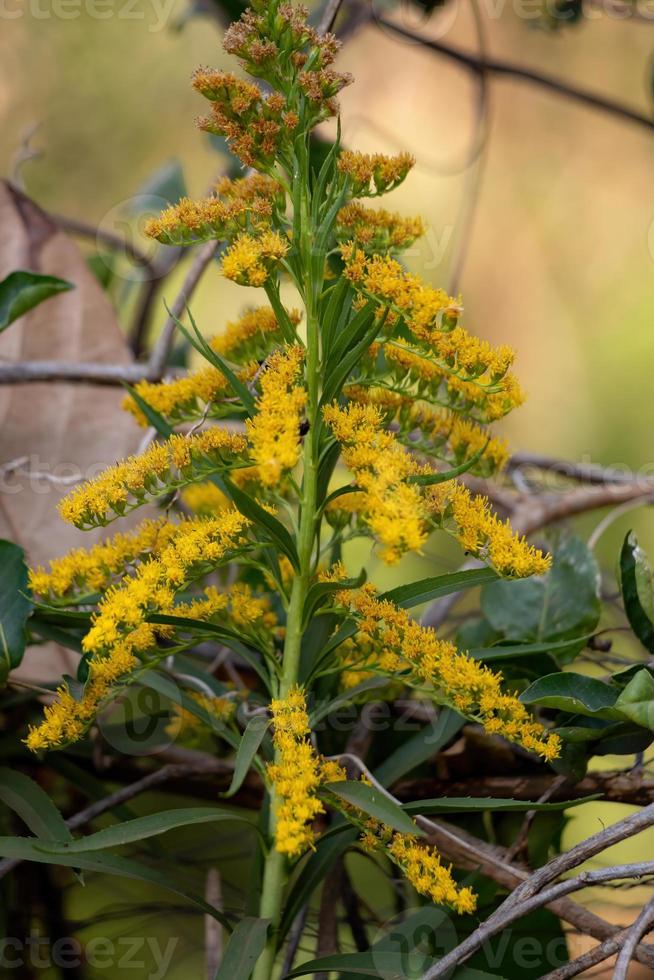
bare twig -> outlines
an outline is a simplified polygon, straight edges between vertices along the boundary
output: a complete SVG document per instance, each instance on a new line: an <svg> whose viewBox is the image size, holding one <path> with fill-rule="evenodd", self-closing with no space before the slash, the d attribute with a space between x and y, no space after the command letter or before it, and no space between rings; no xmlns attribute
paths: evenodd
<svg viewBox="0 0 654 980"><path fill-rule="evenodd" d="M654 804L598 832L554 859L527 877L483 924L438 963L443 972L463 962L489 938L512 921L526 913L527 909L546 904L541 893L546 886L566 872L582 864L592 857L619 842L633 836L654 823ZM567 892L557 886L545 893L554 900ZM424 975L423 980L434 980L439 974L429 971ZM536 905L531 901L537 896Z"/></svg>
<svg viewBox="0 0 654 980"><path fill-rule="evenodd" d="M423 816L416 816L416 824L428 832L428 841L435 845L443 855L463 866L479 871L506 887L515 889L512 894L484 924L483 929L494 922L496 916L513 905L512 898L522 889L526 889L526 899L536 893L530 890L530 883L535 879L541 883L537 891L570 868L575 867L605 848L643 829L654 810L652 805L592 837L531 875L524 869L517 867L507 860L506 852L443 822L435 822ZM612 937L619 929L567 898L555 894L546 904L557 916L573 925L581 931L601 940ZM373 775L360 759L348 753L336 757L356 767L380 793L394 802L399 802ZM654 948L640 944L634 957L654 968ZM516 910L522 915L522 904L518 901Z"/></svg>
<svg viewBox="0 0 654 980"><path fill-rule="evenodd" d="M512 845L508 848L506 856L508 860L512 861L515 857L519 855L528 842L529 834L533 822L537 815L538 811L534 809L527 812L522 825ZM551 799L551 797L569 781L569 776L562 774L557 777L538 799L538 803L544 803Z"/></svg>
<svg viewBox="0 0 654 980"><path fill-rule="evenodd" d="M506 465L509 472L517 469L532 467L539 470L552 472L584 483L599 484L633 483L637 478L637 474L632 471L611 467L605 467L598 464L571 461L560 459L537 453L525 451L520 451L513 454Z"/></svg>
<svg viewBox="0 0 654 980"><path fill-rule="evenodd" d="M291 971L306 924L309 908L309 906L307 902L301 909L294 921L290 931L281 972L281 976L286 976L287 973Z"/></svg>
<svg viewBox="0 0 654 980"><path fill-rule="evenodd" d="M478 86L475 111L476 113L473 144L473 152L470 159L463 204L459 220L458 240L455 246L450 269L448 291L453 294L457 294L465 260L467 256L480 197L486 158L484 151L488 130L489 98L488 72L480 71L477 75ZM486 34L482 16L477 0L473 0L472 8L477 36L478 49L481 60L486 60Z"/></svg>
<svg viewBox="0 0 654 980"><path fill-rule="evenodd" d="M324 35L332 30L342 4L344 0L327 0L327 4L317 29L319 34Z"/></svg>
<svg viewBox="0 0 654 980"><path fill-rule="evenodd" d="M97 243L101 243L116 251L122 252L130 258L134 263L147 269L152 277L160 275L157 262L148 256L128 239L100 227L95 227L82 220L58 214L50 214L50 216L65 232L85 238Z"/></svg>
<svg viewBox="0 0 654 980"><path fill-rule="evenodd" d="M654 129L654 118L639 112L615 100L609 99L540 72L505 61L488 57L484 58L464 51L437 39L426 37L383 16L376 16L376 22L402 36L448 58L475 73L485 72L500 77L510 78L531 84L589 108L596 109L623 121L635 124L650 131Z"/></svg>
<svg viewBox="0 0 654 980"><path fill-rule="evenodd" d="M622 946L628 930L621 930L580 956L543 976L540 980L566 980L588 970L592 967L601 963L616 953Z"/></svg>
<svg viewBox="0 0 654 980"><path fill-rule="evenodd" d="M643 909L631 927L627 930L627 934L616 963L613 980L627 980L628 971L636 948L642 937L648 933L654 926L654 899L652 899Z"/></svg>
<svg viewBox="0 0 654 980"><path fill-rule="evenodd" d="M50 381L61 381L98 384L119 385L136 382L142 380L157 381L162 378L175 332L175 318L181 318L192 295L204 272L214 256L217 246L216 241L210 241L198 250L180 291L175 300L148 362L144 364L128 364L124 365L49 361L29 361L12 364L0 364L0 383L11 384Z"/></svg>

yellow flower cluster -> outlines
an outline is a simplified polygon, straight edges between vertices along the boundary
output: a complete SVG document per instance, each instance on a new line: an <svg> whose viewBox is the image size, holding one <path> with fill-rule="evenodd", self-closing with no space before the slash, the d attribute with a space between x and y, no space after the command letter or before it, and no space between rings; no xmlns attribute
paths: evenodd
<svg viewBox="0 0 654 980"><path fill-rule="evenodd" d="M357 202L351 202L340 210L337 216L334 232L337 241L354 241L365 252L396 252L411 246L415 240L425 234L425 225L420 217L406 218L386 210L368 208Z"/></svg>
<svg viewBox="0 0 654 980"><path fill-rule="evenodd" d="M384 650L378 651L367 636L360 634L355 638L348 638L339 647L339 659L343 668L340 678L340 685L343 690L349 690L372 677L377 673L392 675L398 666L398 658L394 653ZM376 688L372 693L374 697L378 697L379 693Z"/></svg>
<svg viewBox="0 0 654 980"><path fill-rule="evenodd" d="M65 684L58 688L55 700L44 708L44 718L38 726L30 726L25 742L29 749L34 752L71 743L81 738L93 720L101 704L112 692L114 685L119 682L138 665L138 661L128 649L117 646L110 658L92 659L88 662L89 674L82 697L77 701Z"/></svg>
<svg viewBox="0 0 654 980"><path fill-rule="evenodd" d="M454 535L464 549L492 565L501 575L519 578L545 574L551 566L551 556L528 544L524 537L517 536L508 521L501 521L492 510L486 498L472 495L468 488L461 484L451 481L434 487L430 496L430 502L436 514L440 516L447 531L449 518L455 525Z"/></svg>
<svg viewBox="0 0 654 980"><path fill-rule="evenodd" d="M424 350L412 345L393 340L384 345L384 356L392 375L406 389L407 383L415 389L414 396L441 405L459 413L470 415L480 422L491 422L503 417L523 402L524 395L515 376L508 371L503 377L493 380L488 373L472 376L461 376L455 372L462 367L439 357L437 352Z"/></svg>
<svg viewBox="0 0 654 980"><path fill-rule="evenodd" d="M250 523L233 506L216 517L183 520L177 525L167 544L155 558L139 567L136 574L106 592L94 615L91 628L81 643L85 651L94 653L108 650L121 639L134 651L143 652L153 646L158 628L146 622L147 614L154 612L171 612L176 591L202 572L206 572L222 563L223 559L243 543L243 533Z"/></svg>
<svg viewBox="0 0 654 980"><path fill-rule="evenodd" d="M395 562L407 551L420 549L428 537L427 521L429 514L419 487L406 481L409 476L422 472L422 468L396 439L394 435L383 428L383 418L376 406L351 404L343 409L335 404L324 407L323 416L338 441L344 445L343 460L354 473L361 501L357 508L361 517L372 532L384 546L380 555L389 565Z"/></svg>
<svg viewBox="0 0 654 980"><path fill-rule="evenodd" d="M387 362L401 382L407 378L418 386L417 396L434 401L442 401L462 412L478 404L478 413L490 420L498 418L521 403L523 397L515 377L508 372L515 354L508 346L496 348L470 334L457 324L460 311L459 304L442 290L423 283L419 277L407 273L397 261L389 256L375 255L369 257L353 241L342 246L341 251L346 265L345 274L362 295L373 299L404 320L416 343L412 344L394 340L385 344L384 351ZM442 381L446 383L446 393L438 392Z"/></svg>
<svg viewBox="0 0 654 980"><path fill-rule="evenodd" d="M77 593L101 592L113 581L116 575L124 573L129 565L150 555L155 554L167 543L174 530L174 525L162 518L157 520L146 520L131 532L116 534L111 538L88 549L78 548L59 558L52 560L47 571L41 567L29 571L29 584L33 593L45 597L68 598Z"/></svg>
<svg viewBox="0 0 654 980"><path fill-rule="evenodd" d="M450 464L459 465L483 449L483 455L470 472L488 477L504 468L508 458L508 445L505 440L491 437L486 429L454 412L443 409L436 410L423 403L418 403L413 397L394 392L382 387L366 387L358 385L349 385L343 391L348 400L361 404L377 406L383 413L387 423L396 420L398 427L398 438L403 439L415 451L446 460Z"/></svg>
<svg viewBox="0 0 654 980"><path fill-rule="evenodd" d="M321 760L308 738L310 731L304 691L299 687L294 687L286 698L272 701L271 710L274 726L273 740L276 751L276 762L268 766L268 775L273 784L277 799L275 803L275 844L277 851L290 857L298 856L314 843L314 834L311 825L316 816L325 811L316 793L321 783Z"/></svg>
<svg viewBox="0 0 654 980"><path fill-rule="evenodd" d="M62 519L81 528L104 525L153 498L158 497L203 475L223 469L236 457L243 456L248 446L244 436L213 427L193 436L173 435L165 442L153 445L141 455L129 457L104 471L97 478L78 487L60 501L59 510Z"/></svg>
<svg viewBox="0 0 654 980"><path fill-rule="evenodd" d="M273 487L279 483L283 473L296 465L300 452L300 419L306 403L307 394L304 387L295 383L301 375L304 356L303 350L299 345L275 351L267 361L260 380L261 394L256 403L257 413L246 424L251 456L257 465L263 485Z"/></svg>
<svg viewBox="0 0 654 980"><path fill-rule="evenodd" d="M408 153L401 153L393 157L380 154L370 155L354 151L342 150L337 163L338 170L349 177L352 198L377 196L389 192L403 181L415 163L415 159Z"/></svg>
<svg viewBox="0 0 654 980"><path fill-rule="evenodd" d="M234 362L241 363L262 360L271 343L279 339L281 335L280 326L273 310L269 307L260 307L249 310L235 322L228 322L224 332L210 340L210 346L219 354ZM290 309L287 313L291 323L295 326L301 321L301 312Z"/></svg>
<svg viewBox="0 0 654 980"><path fill-rule="evenodd" d="M230 239L251 224L264 226L269 223L273 212L273 203L282 190L277 182L268 177L257 174L235 181L225 178L217 184L218 195L195 201L185 197L176 204L163 211L157 218L151 219L145 224L145 234L167 245L187 245L215 239Z"/></svg>
<svg viewBox="0 0 654 980"><path fill-rule="evenodd" d="M225 277L241 285L257 287L263 286L269 277L272 270L286 254L288 250L288 243L277 231L265 231L257 236L242 232L223 255L221 265L222 271Z"/></svg>
<svg viewBox="0 0 654 980"><path fill-rule="evenodd" d="M502 470L508 460L509 454L508 445L505 440L489 436L484 428L449 411L435 411L423 405L412 405L405 419L401 417L401 421L408 431L420 430L430 447L435 448L446 447L447 455L458 465L483 450L483 456L471 472L480 472L485 476L489 476ZM417 446L422 452L423 444L418 442Z"/></svg>
<svg viewBox="0 0 654 980"><path fill-rule="evenodd" d="M249 523L239 512L232 508L216 518L184 521L174 527L165 546L158 554L138 567L135 573L116 586L111 586L103 596L93 617L91 628L82 641L83 652L91 655L88 660L89 675L81 699L76 701L67 686L61 687L53 704L46 706L42 723L30 729L26 743L33 751L60 745L80 738L89 726L102 703L112 692L112 687L142 663L140 657L156 646L158 635L169 635L171 628L148 623L148 617L154 613L170 613L174 611L175 593L197 575L218 565L243 544L243 533Z"/></svg>
<svg viewBox="0 0 654 980"><path fill-rule="evenodd" d="M395 864L418 893L430 899L436 904L446 904L460 914L468 914L474 912L476 905L476 897L471 888L459 887L452 876L450 867L444 865L438 852L422 843L416 837L395 832L390 828L371 820L367 822L366 829L361 841L364 849L371 851L381 851Z"/></svg>
<svg viewBox="0 0 654 980"><path fill-rule="evenodd" d="M409 616L407 612L387 600L379 600L373 586L368 585L355 592L343 590L337 598L359 618L361 635L366 642L370 642L386 656L396 655L396 669L408 669L418 683L430 683L458 710L479 721L489 733L501 735L550 761L559 755L560 741L557 735L547 732L529 713L516 696L504 693L501 688L502 676L461 652L451 642L438 639L434 630L423 627Z"/></svg>
<svg viewBox="0 0 654 980"><path fill-rule="evenodd" d="M211 364L198 370L172 380L156 383L141 381L134 386L137 394L153 409L174 424L195 419L203 415L207 404L221 401L227 397L233 398L233 392L229 383L223 374ZM147 428L150 423L146 416L132 396L127 394L122 403L122 408L131 413L142 427ZM257 370L256 364L250 364L237 373L241 381L248 382Z"/></svg>

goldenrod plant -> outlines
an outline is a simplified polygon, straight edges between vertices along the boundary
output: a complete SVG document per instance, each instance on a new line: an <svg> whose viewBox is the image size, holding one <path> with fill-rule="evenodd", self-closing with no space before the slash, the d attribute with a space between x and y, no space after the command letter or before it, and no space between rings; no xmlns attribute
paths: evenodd
<svg viewBox="0 0 654 980"><path fill-rule="evenodd" d="M508 449L488 428L523 401L508 347L494 347L466 330L461 300L407 272L401 255L424 231L423 222L363 203L392 191L410 174L413 158L344 150L338 137L318 168L310 151L313 128L339 113L337 94L353 80L333 67L339 41L308 26L306 9L278 0L256 0L225 35L224 46L253 80L225 71L199 68L192 85L210 104L199 128L225 137L244 165L243 177L220 180L211 196L199 201L183 199L148 224L148 234L168 246L219 242L220 273L228 279L266 294L237 321L207 340L196 325L179 324L202 358L186 375L158 383L141 382L125 397L125 407L142 427L154 425L160 437L140 455L119 462L62 499L60 517L81 529L104 527L143 506L149 516L138 526L30 572L30 589L44 607L91 611L78 680L63 680L55 699L25 736L32 752L60 749L84 736L110 702L199 643L218 641L247 663L256 682L249 691L186 695L180 713L210 727L236 751L235 793L251 766L261 775L267 799L262 811L262 853L256 917L264 926L253 975L258 980L274 977L294 906L289 885L335 827L355 829L351 844L387 857L425 899L464 914L475 910L475 894L424 840L424 830L362 770L354 771L347 755L322 748L315 721L343 690L353 699L405 688L550 762L560 754L560 738L526 707L500 674L421 623L408 610L439 596L496 579L541 576L550 568L550 557L521 538L460 480L465 473L488 478L504 467ZM369 539L376 557L393 565L443 532L487 567L424 579L382 593L360 567L346 567L353 540ZM297 295L290 308L282 300L282 286ZM341 814L328 831L328 814Z"/></svg>

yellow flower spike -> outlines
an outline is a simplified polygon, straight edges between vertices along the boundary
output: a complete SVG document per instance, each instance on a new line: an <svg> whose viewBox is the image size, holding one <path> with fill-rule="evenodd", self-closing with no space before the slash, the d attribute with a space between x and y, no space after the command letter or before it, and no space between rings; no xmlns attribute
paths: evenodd
<svg viewBox="0 0 654 980"><path fill-rule="evenodd" d="M275 763L269 765L267 770L277 795L275 810L276 821L275 844L277 851L290 857L298 856L314 844L314 835L311 825L316 816L325 811L315 794L321 783L322 769L320 758L307 738L310 730L304 691L296 685L285 698L273 700L270 707L274 725L273 742L277 753Z"/></svg>
<svg viewBox="0 0 654 980"><path fill-rule="evenodd" d="M515 534L509 521L501 521L492 510L487 498L472 495L466 486L452 482L434 488L435 494L429 498L435 517L440 519L446 530L451 520L454 524L454 535L464 549L488 562L503 576L518 578L545 574L551 566L552 558L529 544L526 539Z"/></svg>
<svg viewBox="0 0 654 980"><path fill-rule="evenodd" d="M306 404L307 396L305 387L296 383L301 375L304 357L303 349L297 345L274 352L267 361L260 380L261 394L256 403L256 413L252 419L247 420L246 425L252 458L257 465L261 480L266 487L278 486L284 473L293 468L298 461L301 449L300 421Z"/></svg>
<svg viewBox="0 0 654 980"><path fill-rule="evenodd" d="M81 528L104 525L148 500L160 496L204 474L223 468L227 460L244 456L247 446L246 438L215 426L192 436L174 435L164 443L152 446L141 455L131 457L107 469L95 479L79 486L59 502L59 513L64 520Z"/></svg>
<svg viewBox="0 0 654 980"><path fill-rule="evenodd" d="M420 549L427 539L428 533L427 519L429 515L420 487L406 482L408 477L421 472L422 468L397 440L394 435L383 428L381 411L374 405L349 404L345 409L335 405L326 406L323 412L324 419L343 446L343 461L352 470L357 485L361 491L353 503L364 522L384 546L379 556L390 565L395 562L407 551Z"/></svg>
<svg viewBox="0 0 654 980"><path fill-rule="evenodd" d="M183 521L174 526L165 545L158 554L138 567L133 575L107 590L93 615L91 628L82 641L83 651L88 654L89 675L81 701L75 701L66 687L61 689L55 702L45 709L43 722L30 730L26 743L32 749L50 748L75 740L84 734L103 700L112 693L112 687L140 664L140 656L156 646L158 636L168 636L172 627L153 625L146 620L153 613L172 613L175 608L175 593L196 576L199 570L216 567L241 545L250 522L232 507L217 517ZM208 592L203 610L207 614L210 605L215 610L222 603L215 593Z"/></svg>
<svg viewBox="0 0 654 980"><path fill-rule="evenodd" d="M409 616L407 612L387 600L380 600L373 585L368 585L355 592L345 591L338 594L338 600L355 613L359 621L361 633L381 651L395 653L404 669L410 670L417 682L431 684L459 710L480 721L491 733L500 734L550 761L558 756L561 743L557 735L549 732L532 717L517 697L503 692L501 686L502 676L458 650L451 642L439 639L433 629L423 627Z"/></svg>
<svg viewBox="0 0 654 980"><path fill-rule="evenodd" d="M260 307L249 310L236 321L227 323L224 333L211 339L210 346L218 353L232 361L241 363L245 360L262 359L271 342L279 341L282 337L282 332L278 321L272 309L268 307ZM296 326L301 321L301 312L291 309L287 314L291 323Z"/></svg>
<svg viewBox="0 0 654 980"><path fill-rule="evenodd" d="M48 571L40 567L29 571L29 586L35 594L63 599L77 592L91 592L102 591L113 581L115 576L125 572L130 564L149 555L154 555L166 545L175 526L163 518L156 520L147 519L132 531L115 535L106 541L87 549L80 548L50 562Z"/></svg>

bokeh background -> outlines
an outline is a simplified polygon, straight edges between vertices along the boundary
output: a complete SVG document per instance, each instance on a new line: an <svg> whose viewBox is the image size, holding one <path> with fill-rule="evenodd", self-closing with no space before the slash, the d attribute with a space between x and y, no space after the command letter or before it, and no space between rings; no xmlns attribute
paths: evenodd
<svg viewBox="0 0 654 980"><path fill-rule="evenodd" d="M411 150L418 162L411 178L393 195L392 206L404 213L420 212L430 231L408 256L409 267L433 283L462 290L467 325L491 342L512 344L518 350L517 371L530 397L502 427L514 448L654 473L654 192L654 130L584 107L533 85L507 78L488 78L487 103L480 117L479 79L462 67L393 33L375 18L347 39L339 66L354 73L357 82L342 94L344 144L367 151ZM0 168L46 209L128 237L153 254L139 230L151 190L161 193L162 167L198 196L229 161L220 147L194 129L194 117L203 109L188 80L197 64L226 65L216 15L192 9L186 0L7 0L0 8ZM653 112L654 15L625 19L623 4L585 4L580 22L552 30L530 3L451 0L430 15L414 5L378 4L377 13L465 50L515 62L612 98L648 115ZM100 913L104 925L90 927L102 935L182 936L165 978L202 976L202 922L194 915L169 927L159 893L147 896L129 882L71 886L70 917L91 922ZM206 276L192 304L197 321L210 334L259 297L214 275ZM247 838L217 840L206 832L175 837L180 860L218 860L228 888L239 888L240 867L250 845ZM602 538L597 555L610 568L627 526L634 526L644 547L654 552L654 521L645 507L618 520ZM595 804L575 810L564 839L569 844L625 813L626 807ZM126 280L112 292L125 325L133 309L134 284ZM121 918L121 907L138 893L153 903L143 920ZM370 876L370 892L381 915L389 897L379 894L380 877L362 864L357 873ZM632 915L639 894L632 891L624 900L612 893L598 899ZM627 861L652 850L653 836L614 855ZM183 267L174 271L163 295L174 297ZM583 536L599 518L595 515L576 524ZM152 320L155 334L166 314L160 303ZM133 978L150 976L150 966L123 973ZM455 552L437 557L445 567L456 565ZM99 969L79 976L124 976Z"/></svg>

